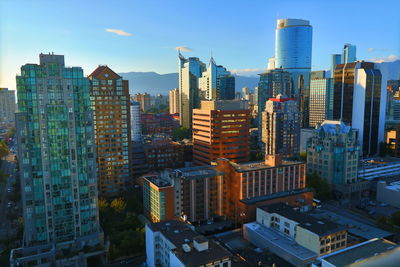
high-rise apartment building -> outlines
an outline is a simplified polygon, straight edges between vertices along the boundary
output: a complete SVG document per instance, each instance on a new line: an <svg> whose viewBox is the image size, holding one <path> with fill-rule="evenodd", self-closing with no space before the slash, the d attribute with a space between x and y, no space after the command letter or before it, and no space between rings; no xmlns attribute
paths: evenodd
<svg viewBox="0 0 400 267"><path fill-rule="evenodd" d="M147 93L139 93L134 95L134 101L139 102L140 104L140 108L142 112L146 112L150 109L151 105L150 100L150 95Z"/></svg>
<svg viewBox="0 0 400 267"><path fill-rule="evenodd" d="M262 127L262 123L261 114L265 109L265 105L266 101L270 98L275 98L279 94L286 95L289 97L295 98L296 96L293 90L293 85L291 75L290 73L281 69L274 69L272 70L268 70L260 75L260 79L258 84L257 95L258 121L258 128L261 129ZM261 140L261 131L259 131L259 140Z"/></svg>
<svg viewBox="0 0 400 267"><path fill-rule="evenodd" d="M275 67L280 68L291 73L292 76L294 92L299 100L299 106L301 114L301 127L304 128L308 127L308 113L309 97L310 75L311 67L312 45L312 27L308 20L294 19L278 19L277 23L275 45Z"/></svg>
<svg viewBox="0 0 400 267"><path fill-rule="evenodd" d="M170 114L174 114L179 113L179 89L177 88L174 89L169 91L169 112Z"/></svg>
<svg viewBox="0 0 400 267"><path fill-rule="evenodd" d="M91 102L94 113L95 137L97 157L99 192L102 195L118 195L125 191L126 187L131 183L130 178L130 157L129 153L131 145L130 102L129 89L128 81L124 79L107 66L98 66L88 77L91 83Z"/></svg>
<svg viewBox="0 0 400 267"><path fill-rule="evenodd" d="M199 79L206 68L206 65L197 58L196 57L184 58L179 52L179 72L178 70L179 78L179 105L180 123L182 127L191 128L192 124L192 110L199 106Z"/></svg>
<svg viewBox="0 0 400 267"><path fill-rule="evenodd" d="M234 99L235 89L235 78L231 74L225 67L216 64L213 58L211 57L209 64L207 68L199 79L200 100L215 100Z"/></svg>
<svg viewBox="0 0 400 267"><path fill-rule="evenodd" d="M341 64L350 63L355 62L356 60L356 46L347 43L347 44L344 45L341 60Z"/></svg>
<svg viewBox="0 0 400 267"><path fill-rule="evenodd" d="M193 163L197 165L209 165L214 160L218 158L226 158L236 162L245 162L249 160L250 152L250 135L249 131L250 125L250 113L247 101L235 100L218 100L214 101L201 101L201 108L193 110Z"/></svg>
<svg viewBox="0 0 400 267"><path fill-rule="evenodd" d="M285 157L298 157L300 148L300 115L298 110L297 101L282 95L279 95L275 98L270 98L266 103L265 111L262 114L262 140L265 144L265 150L267 155L274 155L279 154Z"/></svg>
<svg viewBox="0 0 400 267"><path fill-rule="evenodd" d="M140 103L135 101L130 101L130 116L131 134L131 138L133 142L141 142L142 140L141 120Z"/></svg>
<svg viewBox="0 0 400 267"><path fill-rule="evenodd" d="M16 117L19 165L21 176L21 188L24 222L24 236L22 247L11 252L11 266L29 266L34 265L47 266L54 265L73 266L85 265L86 257L83 248L87 246L92 247L102 243L102 231L99 224L98 210L95 138L93 115L90 99L90 82L84 75L81 67L65 68L64 55L40 54L40 64L27 64L21 67L21 74L17 76L18 110Z"/></svg>
<svg viewBox="0 0 400 267"><path fill-rule="evenodd" d="M2 123L6 122L6 123L15 121L16 104L15 97L15 91L11 91L6 88L0 88L0 123Z"/></svg>
<svg viewBox="0 0 400 267"><path fill-rule="evenodd" d="M324 120L332 118L333 100L333 78L327 78L325 71L311 71L310 90L310 94L309 117L309 125L312 129L318 124L322 123Z"/></svg>
<svg viewBox="0 0 400 267"><path fill-rule="evenodd" d="M363 155L375 155L378 151L378 143L384 140L384 125L381 120L385 121L386 99L386 94L382 97L381 87L382 77L380 70L376 68L374 63L366 62L352 62L354 63L338 64L335 70L334 81L333 116L333 120L341 120L346 123L359 130L359 140L362 147Z"/></svg>

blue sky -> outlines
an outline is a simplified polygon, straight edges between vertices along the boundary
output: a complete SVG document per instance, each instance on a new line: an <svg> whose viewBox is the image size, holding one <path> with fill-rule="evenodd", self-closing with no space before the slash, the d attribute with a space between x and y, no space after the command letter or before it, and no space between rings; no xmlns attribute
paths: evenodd
<svg viewBox="0 0 400 267"><path fill-rule="evenodd" d="M328 69L330 65L330 53L340 53L343 43L351 43L357 45L357 59L372 60L392 60L400 56L400 1L340 0L274 0L255 0L239 1L205 0L201 1L189 0L148 1L124 0L105 1L99 0L64 1L46 0L0 0L0 86L15 89L15 75L19 72L20 66L26 63L38 63L38 53L53 52L57 54L64 54L67 66L82 66L87 76L100 64L106 64L117 72L138 71L154 71L160 73L177 72L177 46L184 46L190 48L192 52L184 52L184 56L196 56L207 62L212 52L217 63L237 72L250 75L258 72L266 67L268 58L274 54L275 27L277 18L300 18L310 20L313 27L313 48L312 65L313 69ZM130 34L122 35L105 29L118 29Z"/></svg>

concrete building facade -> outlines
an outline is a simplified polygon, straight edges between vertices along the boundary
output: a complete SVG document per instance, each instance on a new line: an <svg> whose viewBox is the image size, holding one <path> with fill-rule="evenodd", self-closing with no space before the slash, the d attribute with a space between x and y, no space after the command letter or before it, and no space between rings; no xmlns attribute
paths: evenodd
<svg viewBox="0 0 400 267"><path fill-rule="evenodd" d="M91 84L91 105L94 112L94 118L95 138L98 172L99 193L102 195L118 195L125 191L128 185L132 183L130 180L130 157L129 153L131 146L131 130L130 101L128 81L124 79L107 66L98 66L88 77Z"/></svg>
<svg viewBox="0 0 400 267"><path fill-rule="evenodd" d="M146 112L150 109L151 105L151 101L150 96L148 93L139 93L134 95L134 101L139 102L140 104L140 108L142 112Z"/></svg>
<svg viewBox="0 0 400 267"><path fill-rule="evenodd" d="M285 157L298 157L300 148L300 115L298 109L297 101L282 95L279 95L275 98L270 98L266 103L265 111L262 114L262 140L265 145L265 151L267 155L272 155L279 154Z"/></svg>
<svg viewBox="0 0 400 267"><path fill-rule="evenodd" d="M14 122L15 120L16 105L15 96L15 91L8 90L8 88L0 88L0 123L7 123Z"/></svg>
<svg viewBox="0 0 400 267"><path fill-rule="evenodd" d="M208 165L214 160L218 158L226 158L236 162L245 162L249 160L250 154L250 114L247 101L233 100L218 100L216 101L201 101L201 108L193 110L193 163L196 165Z"/></svg>
<svg viewBox="0 0 400 267"><path fill-rule="evenodd" d="M176 88L169 91L169 112L170 114L174 114L179 113L179 90L180 89Z"/></svg>

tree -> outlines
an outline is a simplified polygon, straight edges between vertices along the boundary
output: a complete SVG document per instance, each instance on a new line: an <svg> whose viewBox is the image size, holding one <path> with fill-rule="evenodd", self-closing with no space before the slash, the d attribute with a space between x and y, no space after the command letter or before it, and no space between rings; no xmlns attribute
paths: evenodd
<svg viewBox="0 0 400 267"><path fill-rule="evenodd" d="M9 138L13 138L15 134L16 130L13 126L12 128L9 128L6 135L8 139Z"/></svg>
<svg viewBox="0 0 400 267"><path fill-rule="evenodd" d="M124 212L126 208L126 204L123 198L117 198L113 200L112 201L110 205L110 206L115 212L120 213Z"/></svg>
<svg viewBox="0 0 400 267"><path fill-rule="evenodd" d="M332 198L332 192L330 186L325 179L322 179L318 174L314 173L312 174L308 174L307 177L306 182L306 186L314 189L316 198L320 199L321 200L328 200Z"/></svg>
<svg viewBox="0 0 400 267"><path fill-rule="evenodd" d="M307 162L307 152L300 152L300 159L305 162Z"/></svg>
<svg viewBox="0 0 400 267"><path fill-rule="evenodd" d="M180 141L184 139L189 139L191 137L191 133L189 129L185 127L180 127L182 128L177 128L173 130L172 135L173 140L178 141Z"/></svg>
<svg viewBox="0 0 400 267"><path fill-rule="evenodd" d="M9 154L9 150L6 144L3 140L0 140L0 158L1 158L8 155Z"/></svg>

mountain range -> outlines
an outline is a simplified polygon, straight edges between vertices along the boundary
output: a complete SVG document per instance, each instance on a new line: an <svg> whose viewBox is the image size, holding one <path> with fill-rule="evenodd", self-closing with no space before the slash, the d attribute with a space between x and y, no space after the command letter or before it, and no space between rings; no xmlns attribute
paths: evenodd
<svg viewBox="0 0 400 267"><path fill-rule="evenodd" d="M168 95L168 91L174 88L178 88L178 73L159 74L155 72L127 72L125 73L119 73L124 79L129 80L130 93L133 94L138 93L142 93L146 92L152 95L160 94L164 95ZM400 79L400 59L392 62L386 62L378 63L382 66L380 68L383 75L386 79L391 80ZM259 77L257 76L247 76L235 75L235 89L238 93L244 87L248 87L252 89L258 85Z"/></svg>
<svg viewBox="0 0 400 267"><path fill-rule="evenodd" d="M164 95L168 95L168 91L174 88L178 88L178 73L159 74L155 72L127 72L125 73L119 73L123 78L129 81L130 94L142 93L146 92L152 95L160 94ZM259 78L258 76L245 76L235 75L235 90L240 92L243 87L255 88L258 84Z"/></svg>

